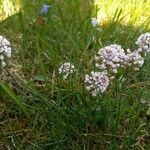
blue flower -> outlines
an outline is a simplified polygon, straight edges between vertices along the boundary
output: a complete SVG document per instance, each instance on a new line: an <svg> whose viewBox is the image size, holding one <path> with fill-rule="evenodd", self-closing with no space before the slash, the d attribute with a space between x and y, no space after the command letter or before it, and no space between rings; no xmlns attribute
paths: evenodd
<svg viewBox="0 0 150 150"><path fill-rule="evenodd" d="M49 5L44 4L41 9L40 14L41 12L41 15L47 14L49 9L51 6Z"/></svg>

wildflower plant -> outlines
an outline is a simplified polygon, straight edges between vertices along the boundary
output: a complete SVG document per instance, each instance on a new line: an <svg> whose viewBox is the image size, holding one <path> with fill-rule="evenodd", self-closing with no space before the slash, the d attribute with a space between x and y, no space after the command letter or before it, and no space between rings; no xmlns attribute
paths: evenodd
<svg viewBox="0 0 150 150"><path fill-rule="evenodd" d="M72 64L68 62L63 63L61 66L60 66L58 70L60 75L61 74L62 74L64 79L68 79L66 78L75 71L75 66Z"/></svg>
<svg viewBox="0 0 150 150"><path fill-rule="evenodd" d="M106 46L100 49L99 50L95 56L95 67L98 71L97 72L93 71L92 71L90 75L86 74L85 77L85 81L86 89L94 96L98 95L98 93L102 93L106 91L108 87L108 86L111 82L110 81L115 78L115 74L117 74L118 70L118 69L122 68L127 69L129 68L134 70L138 70L143 66L144 62L144 58L142 54L148 54L146 53L150 52L150 33L144 33L146 34L142 34L138 39L137 38L136 45L138 45L138 49L133 51L132 52L129 48L125 51L119 44L114 44ZM92 23L94 27L98 25L98 20L97 22L96 18L92 18Z"/></svg>
<svg viewBox="0 0 150 150"><path fill-rule="evenodd" d="M143 52L146 53L150 52L150 34L148 31L147 33L141 34L135 43L137 45L138 45L139 48L138 49L139 52Z"/></svg>
<svg viewBox="0 0 150 150"><path fill-rule="evenodd" d="M136 12L134 14L126 12L122 15L125 3L129 9L129 1L125 1L118 6L115 0L113 6L111 2L96 0L92 1L68 0L64 1L58 0L46 0L45 3L50 3L50 7L44 5L43 1L31 1L27 0L23 2L22 11L6 20L1 22L1 32L7 34L12 37L17 51L12 63L6 69L12 51L4 50L0 45L0 67L4 61L2 73L0 68L0 103L1 125L0 130L1 134L0 139L0 149L5 149L7 145L11 149L52 149L134 149L149 149L149 127L150 107L149 102L150 92L149 88L150 82L150 73L148 56L144 62L145 56L144 54L149 52L147 48L149 44L147 36L142 36L137 41L137 45L133 40L138 33L147 29L149 25L147 19L142 17L141 25L133 24L140 18L139 14L145 15L147 10L138 3L133 2L132 12ZM107 7L107 4L116 11L114 13L106 8L107 17L99 19L105 15L103 5ZM101 2L100 7L95 5L94 1ZM12 48L11 44L7 44L5 49ZM96 15L95 19L88 18L95 13ZM100 8L101 16L96 13ZM142 10L136 9L139 5ZM21 39L17 38L21 33ZM42 2L41 9L38 8ZM15 22L18 26L13 26ZM133 49L128 45L132 45ZM129 18L125 15L128 14ZM29 118L27 121L26 116ZM139 72L134 70L140 70Z"/></svg>
<svg viewBox="0 0 150 150"><path fill-rule="evenodd" d="M112 44L114 45L110 45L100 49L99 50L95 57L96 64L94 65L98 68L103 70L107 70L113 72L113 73L117 73L118 66L119 68L123 62L125 58L125 53L123 49L122 49L120 45L116 44Z"/></svg>
<svg viewBox="0 0 150 150"><path fill-rule="evenodd" d="M138 50L136 50L132 52L131 53L130 49L128 49L127 52L124 62L124 66L127 67L132 67L134 71L135 70L139 70L140 66L141 68L144 63L144 59L141 54L140 54Z"/></svg>
<svg viewBox="0 0 150 150"><path fill-rule="evenodd" d="M40 12L41 15L46 15L48 13L49 9L51 6L49 5L44 4L44 6L43 4Z"/></svg>
<svg viewBox="0 0 150 150"><path fill-rule="evenodd" d="M6 65L6 59L11 57L11 50L10 43L7 39L0 35L0 62L1 66L5 67Z"/></svg>
<svg viewBox="0 0 150 150"><path fill-rule="evenodd" d="M102 72L96 72L92 71L91 74L91 75L86 74L85 76L85 80L86 88L90 93L92 93L93 96L95 96L99 94L100 93L101 93L105 92L109 84L109 79L107 75L107 72L106 71Z"/></svg>
<svg viewBox="0 0 150 150"><path fill-rule="evenodd" d="M95 60L95 64L94 66L96 71L91 71L91 73L84 76L84 81L86 89L94 96L96 96L100 93L104 93L115 77L115 73L116 75L118 73L118 69L122 68L126 69L129 68L135 70L139 70L139 68L143 66L144 62L144 58L142 55L143 50L145 52L143 53L149 52L149 48L150 42L149 37L149 33L145 33L147 34L143 34L136 40L139 42L135 42L138 44L139 48L136 50L132 51L129 49L125 50L118 44L114 44L106 46L100 49L97 53L94 58ZM64 79L68 79L66 78L75 71L75 69L74 65L68 62L66 62L61 65L59 69L59 73L62 74ZM92 20L95 21L94 27L95 25L96 27L97 23L95 19ZM139 44L142 43L144 44Z"/></svg>

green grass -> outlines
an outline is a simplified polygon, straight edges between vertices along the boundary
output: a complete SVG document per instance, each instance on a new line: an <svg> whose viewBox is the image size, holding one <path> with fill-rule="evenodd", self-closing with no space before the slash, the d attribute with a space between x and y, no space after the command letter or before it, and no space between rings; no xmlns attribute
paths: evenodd
<svg viewBox="0 0 150 150"><path fill-rule="evenodd" d="M124 48L136 49L135 41L141 33L150 32L149 24L148 5L149 1L146 2L139 0L128 3L128 1L114 5L115 0L111 0L107 5L105 0L101 2L102 8L105 8L109 15L106 23L103 27L103 32L98 32L91 24L91 17L95 17L95 6L91 1L77 0L50 0L44 1L52 5L52 8L47 15L45 23L40 24L40 22L34 23L33 20L37 18L41 5L43 4L43 0L36 1L22 0L22 11L8 18L0 23L0 33L12 42L13 56L8 66L7 70L1 70L0 93L0 149L15 149L20 150L24 149L28 150L33 149L37 150L56 149L61 150L65 149L80 150L104 150L108 149L116 150L120 149L124 150L129 149L141 150L145 149L148 150L150 146L150 122L149 124L150 115L148 111L149 107L150 89L150 71L149 66L150 56L147 56L145 63L139 71L127 71L122 74L122 79L118 73L117 78L105 93L101 94L97 97L92 97L86 90L84 86L84 75L93 69L93 57L100 48L106 45L116 43L120 44ZM57 72L61 62L71 62L75 65L77 72L65 82ZM129 4L128 11L130 17L126 19L126 9ZM115 7L113 11L109 11L111 7L111 2ZM146 103L140 103L144 99ZM120 6L117 12L117 5ZM143 18L138 19L143 14ZM122 7L123 3L126 7Z"/></svg>

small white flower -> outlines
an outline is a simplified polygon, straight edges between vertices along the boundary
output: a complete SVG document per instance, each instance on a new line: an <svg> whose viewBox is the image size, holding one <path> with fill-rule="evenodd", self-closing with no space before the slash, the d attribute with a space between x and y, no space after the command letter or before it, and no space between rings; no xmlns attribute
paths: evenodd
<svg viewBox="0 0 150 150"><path fill-rule="evenodd" d="M11 50L10 43L7 39L0 35L0 62L3 67L7 66L6 65L5 59L8 57L11 57Z"/></svg>
<svg viewBox="0 0 150 150"><path fill-rule="evenodd" d="M75 71L75 69L74 65L70 64L72 63L67 62L65 63L64 63L60 66L58 70L60 74L63 74L63 78L66 79L67 79L67 77Z"/></svg>
<svg viewBox="0 0 150 150"><path fill-rule="evenodd" d="M135 44L139 46L138 51L141 52L147 53L150 52L150 34L148 31L147 33L141 34L135 43L137 43Z"/></svg>
<svg viewBox="0 0 150 150"><path fill-rule="evenodd" d="M86 89L94 96L98 95L101 91L101 93L105 92L109 84L109 79L107 75L107 72L106 71L100 72L96 72L92 71L91 74L91 75L86 74L85 77L85 79Z"/></svg>
<svg viewBox="0 0 150 150"><path fill-rule="evenodd" d="M91 18L91 22L94 27L98 25L99 23L98 19L96 18Z"/></svg>

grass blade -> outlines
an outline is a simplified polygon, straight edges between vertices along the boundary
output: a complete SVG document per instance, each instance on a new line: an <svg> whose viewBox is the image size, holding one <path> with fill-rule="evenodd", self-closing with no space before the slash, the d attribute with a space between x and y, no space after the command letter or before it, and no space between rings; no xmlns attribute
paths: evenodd
<svg viewBox="0 0 150 150"><path fill-rule="evenodd" d="M26 110L25 105L21 102L19 97L6 85L4 83L0 82L0 85L1 87L8 95L19 107L24 113L29 120L31 119L29 114Z"/></svg>

